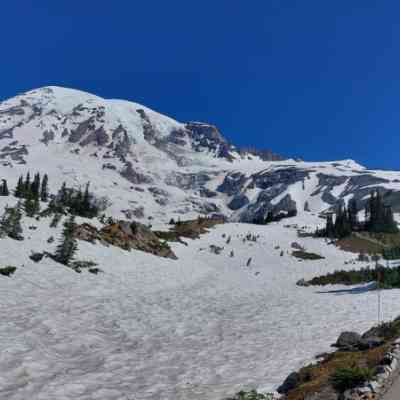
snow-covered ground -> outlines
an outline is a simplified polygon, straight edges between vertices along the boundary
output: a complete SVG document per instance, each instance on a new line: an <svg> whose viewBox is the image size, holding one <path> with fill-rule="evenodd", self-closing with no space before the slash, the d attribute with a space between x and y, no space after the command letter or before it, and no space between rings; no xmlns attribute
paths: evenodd
<svg viewBox="0 0 400 400"><path fill-rule="evenodd" d="M344 265L344 261L356 258L353 254L343 252L319 239L297 238L296 228L283 227L285 223L304 225L303 216L265 226L234 224L220 225L198 240L173 245L179 260L164 259L137 251L127 252L116 248L80 242L78 258L96 261L105 272L96 276L86 272L79 274L47 259L35 265L28 257L30 249L51 251L46 238L59 235L60 229L49 229L49 219L25 221L25 241L1 240L0 265L14 265L19 267L13 278L0 277L0 398L11 400L101 400L145 399L164 400L218 400L243 388L275 389L291 371L312 360L316 354L331 350L330 346L342 330L365 330L377 321L377 293L373 291L352 291L347 287L296 287L296 281L340 268L362 267L367 264ZM389 319L400 314L400 290L383 292L384 319ZM319 261L299 261L288 254L294 241L327 258ZM219 256L208 251L211 244L223 246L224 250ZM247 233L260 235L257 242L242 241ZM28 230L29 225L36 225L38 230ZM246 267L248 257L252 257L251 265ZM339 289L347 289L343 292L328 292ZM232 238L230 244L225 244L228 236ZM234 250L234 257L229 257L230 250Z"/></svg>

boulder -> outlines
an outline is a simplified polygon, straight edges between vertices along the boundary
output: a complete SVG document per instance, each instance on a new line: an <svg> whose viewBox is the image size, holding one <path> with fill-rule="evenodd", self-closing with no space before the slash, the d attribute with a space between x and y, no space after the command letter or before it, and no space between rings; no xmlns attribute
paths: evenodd
<svg viewBox="0 0 400 400"><path fill-rule="evenodd" d="M341 333L334 346L337 347L342 350L352 350L357 349L361 339L361 335L356 332L346 331Z"/></svg>
<svg viewBox="0 0 400 400"><path fill-rule="evenodd" d="M290 391L296 388L301 382L301 377L299 373L297 372L291 372L293 373L289 374L282 384L278 387L277 392L280 394L286 394Z"/></svg>
<svg viewBox="0 0 400 400"><path fill-rule="evenodd" d="M384 340L381 338L376 336L372 336L367 338L362 338L357 345L360 350L366 350L378 347L384 343Z"/></svg>

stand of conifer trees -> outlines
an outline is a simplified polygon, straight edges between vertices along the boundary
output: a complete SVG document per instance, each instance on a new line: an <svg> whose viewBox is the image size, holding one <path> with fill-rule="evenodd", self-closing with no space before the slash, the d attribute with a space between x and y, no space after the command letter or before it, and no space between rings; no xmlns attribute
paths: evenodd
<svg viewBox="0 0 400 400"><path fill-rule="evenodd" d="M370 232L395 233L399 231L396 221L394 219L392 210L390 206L384 204L380 192L376 189L371 195L367 202L365 209L365 221L362 223L358 221L358 207L355 199L350 200L347 208L342 204L337 207L335 222L332 214L328 214L326 220L326 225L324 229L316 231L316 236L322 237L339 238L343 238L349 235L353 232L362 230Z"/></svg>
<svg viewBox="0 0 400 400"><path fill-rule="evenodd" d="M93 197L89 190L90 183L87 183L83 193L81 189L75 190L67 187L65 181L57 194L50 202L49 207L54 213L65 213L66 210L75 215L87 218L91 218L96 217L99 213L99 209L93 200Z"/></svg>

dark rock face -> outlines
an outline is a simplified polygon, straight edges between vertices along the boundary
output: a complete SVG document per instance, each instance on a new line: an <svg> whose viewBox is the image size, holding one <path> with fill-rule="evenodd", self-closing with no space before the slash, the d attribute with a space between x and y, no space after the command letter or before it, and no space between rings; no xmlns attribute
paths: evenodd
<svg viewBox="0 0 400 400"><path fill-rule="evenodd" d="M103 127L100 127L91 133L84 139L80 142L80 145L84 147L88 145L89 144L94 144L98 146L102 146L106 145L109 139L108 136Z"/></svg>
<svg viewBox="0 0 400 400"><path fill-rule="evenodd" d="M49 142L54 140L55 135L53 131L49 130L47 130L43 132L43 137L40 141L44 143L46 145L48 145Z"/></svg>
<svg viewBox="0 0 400 400"><path fill-rule="evenodd" d="M200 190L200 195L201 197L212 198L217 197L218 195L217 193L205 187L201 187Z"/></svg>
<svg viewBox="0 0 400 400"><path fill-rule="evenodd" d="M338 198L335 197L332 193L328 191L324 191L321 197L322 200L326 203L330 205L334 205L338 202Z"/></svg>
<svg viewBox="0 0 400 400"><path fill-rule="evenodd" d="M12 159L11 160L15 161L19 164L26 164L26 162L24 156L28 155L28 151L25 145L19 145L17 144L13 145L9 145L4 147L0 150L0 159L4 159L8 157Z"/></svg>
<svg viewBox="0 0 400 400"><path fill-rule="evenodd" d="M25 114L24 108L20 106L13 106L1 111L0 112L0 116L4 115L11 116L20 116Z"/></svg>
<svg viewBox="0 0 400 400"><path fill-rule="evenodd" d="M168 197L169 195L169 193L164 190L157 187L151 187L147 189L154 195L159 196L163 196Z"/></svg>
<svg viewBox="0 0 400 400"><path fill-rule="evenodd" d="M288 186L303 180L309 176L309 172L308 171L292 167L269 171L262 171L258 173L251 176L251 178L254 182L256 186L261 189L266 189L278 184L280 184Z"/></svg>
<svg viewBox="0 0 400 400"><path fill-rule="evenodd" d="M77 128L73 131L70 134L68 141L71 143L77 143L89 132L93 131L94 129L94 119L95 118L91 117L89 119L79 124Z"/></svg>
<svg viewBox="0 0 400 400"><path fill-rule="evenodd" d="M320 173L317 174L318 180L318 189L311 194L311 196L316 196L322 193L321 197L323 201L331 205L335 204L338 199L332 195L331 191L337 186L344 184L349 177L343 176L334 176Z"/></svg>
<svg viewBox="0 0 400 400"><path fill-rule="evenodd" d="M186 141L187 133L183 130L173 130L170 134L168 138L168 142L180 146L184 146L188 143Z"/></svg>
<svg viewBox="0 0 400 400"><path fill-rule="evenodd" d="M296 202L291 198L290 194L286 194L273 208L273 212L277 214L278 213L282 211L289 213L292 212L297 211Z"/></svg>
<svg viewBox="0 0 400 400"><path fill-rule="evenodd" d="M137 112L140 116L142 120L143 133L145 140L149 142L154 144L154 142L157 136L157 134L154 128L151 123L150 119L146 113L143 109L136 109Z"/></svg>
<svg viewBox="0 0 400 400"><path fill-rule="evenodd" d="M224 179L223 183L219 186L218 185L217 191L227 194L231 196L234 195L242 190L247 179L245 175L239 172L232 172L234 173L227 174Z"/></svg>
<svg viewBox="0 0 400 400"><path fill-rule="evenodd" d="M134 184L152 183L152 180L150 177L143 174L139 172L134 170L131 162L127 162L125 167L120 173L122 177L123 177Z"/></svg>
<svg viewBox="0 0 400 400"><path fill-rule="evenodd" d="M240 194L236 196L229 202L228 207L232 210L237 210L243 207L249 203L249 200L247 196L243 194Z"/></svg>
<svg viewBox="0 0 400 400"><path fill-rule="evenodd" d="M203 123L195 122L191 122L186 124L186 128L191 134L193 138L201 140L209 140L216 143L223 143L227 144L226 140L215 126Z"/></svg>
<svg viewBox="0 0 400 400"><path fill-rule="evenodd" d="M124 161L128 154L130 150L131 145L133 144L133 140L129 137L127 132L125 128L124 129L121 125L113 132L112 137L115 143L116 140L116 143L114 147L114 152L117 157Z"/></svg>
<svg viewBox="0 0 400 400"><path fill-rule="evenodd" d="M275 153L268 149L243 148L239 148L239 154L243 157L250 156L248 155L258 156L261 160L268 161L280 161L285 159L284 157L280 155Z"/></svg>
<svg viewBox="0 0 400 400"><path fill-rule="evenodd" d="M354 176L350 177L348 185L349 188L362 188L366 186L376 185L382 183L386 183L390 182L389 180L371 175L372 174L360 174L362 175Z"/></svg>
<svg viewBox="0 0 400 400"><path fill-rule="evenodd" d="M13 128L5 129L0 131L0 140L3 139L8 139L13 138L13 131L15 127Z"/></svg>
<svg viewBox="0 0 400 400"><path fill-rule="evenodd" d="M223 137L219 131L215 126L203 123L195 122L190 122L185 125L189 135L193 141L192 142L192 147L197 151L201 151L201 148L205 148L211 151L216 152L217 157L224 158L231 160L233 159L231 153L234 149L234 147L228 143L228 141Z"/></svg>

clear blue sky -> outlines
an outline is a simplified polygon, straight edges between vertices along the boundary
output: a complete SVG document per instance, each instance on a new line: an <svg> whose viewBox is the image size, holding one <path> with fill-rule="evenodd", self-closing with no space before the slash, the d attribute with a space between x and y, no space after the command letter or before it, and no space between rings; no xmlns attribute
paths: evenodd
<svg viewBox="0 0 400 400"><path fill-rule="evenodd" d="M216 124L225 136L235 144L265 147L289 156L297 156L310 160L322 160L352 158L370 167L400 169L400 5L399 1L339 0L333 1L311 0L198 0L11 0L2 3L0 31L1 41L0 98L4 99L26 90L46 85L57 85L77 88L110 98L123 98L139 102L182 121L199 120Z"/></svg>

